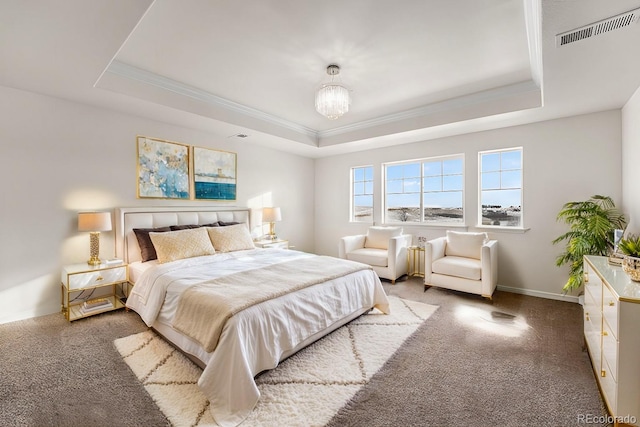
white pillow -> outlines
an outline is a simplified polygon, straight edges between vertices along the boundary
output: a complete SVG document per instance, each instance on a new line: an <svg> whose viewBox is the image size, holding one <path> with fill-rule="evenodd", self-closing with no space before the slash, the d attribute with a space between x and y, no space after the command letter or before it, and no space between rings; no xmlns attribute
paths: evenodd
<svg viewBox="0 0 640 427"><path fill-rule="evenodd" d="M447 242L445 250L445 255L450 256L455 256L478 259L481 259L481 250L482 246L488 239L488 235L483 232L463 232L447 231Z"/></svg>
<svg viewBox="0 0 640 427"><path fill-rule="evenodd" d="M373 226L368 229L365 241L365 248L388 249L388 245L389 241L392 237L397 237L402 235L403 228L399 227L379 227Z"/></svg>
<svg viewBox="0 0 640 427"><path fill-rule="evenodd" d="M164 232L150 232L149 235L156 251L159 263L163 263L186 258L215 254L215 250L205 229L200 228L188 229L176 231Z"/></svg>
<svg viewBox="0 0 640 427"><path fill-rule="evenodd" d="M254 249L255 247L248 228L245 224L234 225L219 227L206 227L210 240L217 252L228 252L242 250Z"/></svg>

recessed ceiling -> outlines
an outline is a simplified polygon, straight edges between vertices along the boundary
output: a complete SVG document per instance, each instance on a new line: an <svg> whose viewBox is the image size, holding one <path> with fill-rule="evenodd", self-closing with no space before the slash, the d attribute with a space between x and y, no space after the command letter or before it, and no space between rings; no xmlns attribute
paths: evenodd
<svg viewBox="0 0 640 427"><path fill-rule="evenodd" d="M212 1L208 0L68 0L61 2L30 2L12 1L0 3L0 52L9 66L0 68L0 84L207 130L222 137L248 133L246 140L313 157L410 142L621 107L640 84L640 56L630 55L640 43L640 25L636 24L564 46L556 46L557 35L640 7L640 0L605 2L598 0L458 0L452 3L439 0L400 0L392 2L313 0ZM353 93L350 112L332 122L314 110L314 92L327 77L325 69L331 62L341 65L341 79Z"/></svg>
<svg viewBox="0 0 640 427"><path fill-rule="evenodd" d="M526 107L541 106L540 93L533 81L524 2L497 0L454 2L428 1L378 2L374 8L369 0L290 1L283 5L282 0L266 0L254 3L205 1L184 3L165 0L157 0L121 48L98 86L133 94L131 81L140 82L138 96L143 96L153 87L157 92L154 100L171 104L171 100L163 100L162 91L198 99L203 103L221 110L220 114L242 126L250 116L255 127L281 128L283 133L299 132L298 141L320 146L347 141L355 131L380 135L380 128L392 123L402 130L413 130L421 126L421 121L435 114L447 113L442 122L460 120L454 111L473 103L499 98L505 100L498 108L499 113L522 108L522 94L527 98ZM335 121L328 120L314 110L314 93L326 77L325 68L332 63L340 64L342 81L351 89L353 101L349 113Z"/></svg>

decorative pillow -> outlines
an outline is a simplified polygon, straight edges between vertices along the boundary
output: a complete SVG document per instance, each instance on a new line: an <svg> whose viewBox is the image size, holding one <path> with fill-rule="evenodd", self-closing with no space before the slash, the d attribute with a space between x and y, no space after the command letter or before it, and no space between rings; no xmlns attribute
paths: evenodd
<svg viewBox="0 0 640 427"><path fill-rule="evenodd" d="M174 225L170 226L171 231L176 231L188 229L193 229L203 227L200 225L194 224L191 224L187 225Z"/></svg>
<svg viewBox="0 0 640 427"><path fill-rule="evenodd" d="M151 233L149 234L156 250L159 263L165 263L171 261L187 258L214 254L215 250L209 238L206 228L202 228L188 229L168 232L168 233Z"/></svg>
<svg viewBox="0 0 640 427"><path fill-rule="evenodd" d="M219 226L228 226L240 224L242 223L238 222L228 222L220 221L218 222Z"/></svg>
<svg viewBox="0 0 640 427"><path fill-rule="evenodd" d="M218 227L208 227L207 230L212 243L216 250L220 252L228 252L242 250L254 249L255 247L249 231L245 224L236 224L238 225L233 225Z"/></svg>
<svg viewBox="0 0 640 427"><path fill-rule="evenodd" d="M215 227L219 226L217 222L209 224L205 224L199 225L200 224L179 225L174 225L170 226L171 230L174 231L187 229L191 229L203 227Z"/></svg>
<svg viewBox="0 0 640 427"><path fill-rule="evenodd" d="M402 235L403 229L400 227L378 227L374 226L369 228L365 240L365 248L388 249L388 245L389 241L392 237L397 237Z"/></svg>
<svg viewBox="0 0 640 427"><path fill-rule="evenodd" d="M487 233L481 232L463 232L447 231L447 243L445 249L445 255L450 256L455 256L478 259L481 259L481 250L482 246L488 239Z"/></svg>
<svg viewBox="0 0 640 427"><path fill-rule="evenodd" d="M141 254L141 261L145 262L157 259L156 251L149 235L150 232L154 232L158 233L163 232L167 232L171 231L171 227L159 227L155 228L134 228L133 231L136 236L139 246Z"/></svg>

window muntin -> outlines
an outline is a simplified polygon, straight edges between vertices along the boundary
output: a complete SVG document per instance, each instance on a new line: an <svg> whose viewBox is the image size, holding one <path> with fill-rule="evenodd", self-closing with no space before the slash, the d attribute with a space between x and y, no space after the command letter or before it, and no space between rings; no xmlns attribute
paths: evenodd
<svg viewBox="0 0 640 427"><path fill-rule="evenodd" d="M364 166L362 167L355 167L351 169L351 221L356 222L364 222L373 223L373 166Z"/></svg>
<svg viewBox="0 0 640 427"><path fill-rule="evenodd" d="M508 149L479 153L480 173L480 217L482 226L522 227L522 148Z"/></svg>
<svg viewBox="0 0 640 427"><path fill-rule="evenodd" d="M463 222L463 196L464 168L462 155L443 158L434 158L402 163L385 164L385 223L403 222L434 224Z"/></svg>

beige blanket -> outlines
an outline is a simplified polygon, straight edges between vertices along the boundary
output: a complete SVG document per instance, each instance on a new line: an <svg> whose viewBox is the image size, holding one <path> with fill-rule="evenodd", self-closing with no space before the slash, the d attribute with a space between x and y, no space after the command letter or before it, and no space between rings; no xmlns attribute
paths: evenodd
<svg viewBox="0 0 640 427"><path fill-rule="evenodd" d="M207 281L188 288L180 297L173 327L199 342L207 352L212 352L216 346L225 323L233 315L253 305L314 285L371 267L367 265L337 258L322 256L315 256L280 263L261 268L241 272Z"/></svg>

